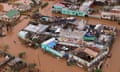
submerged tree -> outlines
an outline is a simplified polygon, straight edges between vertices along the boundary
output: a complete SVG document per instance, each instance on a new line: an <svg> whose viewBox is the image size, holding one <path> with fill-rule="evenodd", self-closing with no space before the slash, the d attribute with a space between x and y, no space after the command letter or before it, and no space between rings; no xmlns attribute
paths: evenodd
<svg viewBox="0 0 120 72"><path fill-rule="evenodd" d="M102 70L100 69L96 69L95 72L102 72Z"/></svg>
<svg viewBox="0 0 120 72"><path fill-rule="evenodd" d="M28 65L29 71L29 72L33 72L35 70L36 64L34 63L32 63Z"/></svg>
<svg viewBox="0 0 120 72"><path fill-rule="evenodd" d="M3 46L3 52L6 52L8 50L9 46L10 45L6 44L4 45Z"/></svg>
<svg viewBox="0 0 120 72"><path fill-rule="evenodd" d="M34 0L30 0L35 4L33 5L37 5L36 1Z"/></svg>
<svg viewBox="0 0 120 72"><path fill-rule="evenodd" d="M18 54L18 57L23 58L25 56L26 52L22 52Z"/></svg>

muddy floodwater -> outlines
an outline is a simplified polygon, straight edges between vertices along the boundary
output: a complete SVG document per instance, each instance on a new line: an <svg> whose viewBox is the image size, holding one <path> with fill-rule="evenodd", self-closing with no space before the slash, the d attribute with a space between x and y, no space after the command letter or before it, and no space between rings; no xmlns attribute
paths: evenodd
<svg viewBox="0 0 120 72"><path fill-rule="evenodd" d="M67 66L66 62L65 61L60 59L61 60L59 60L51 55L47 54L47 53L45 54L41 49L37 49L35 50L31 48L27 47L23 44L22 44L17 35L19 31L25 27L30 20L30 18L26 18L28 19L22 19L22 21L16 25L13 29L8 32L7 36L3 37L0 38L0 46L7 45L5 44L9 45L9 47L8 52L13 55L17 57L20 52L26 52L26 54L24 60L28 63L36 63L37 65L37 69L38 67L41 71L42 72L86 72L83 69L76 66ZM111 51L112 57L107 59L106 60L102 68L103 72L120 72L120 62L119 64L120 58L120 36L119 33L116 37L116 38L111 48ZM87 18L82 18L85 19L87 20L89 24L103 24L111 26L114 26L118 28L116 29L120 29L120 24L119 26L116 22L105 20L97 19ZM52 16L61 15L59 16L63 16L65 15L56 14L52 14L51 12L51 8L54 3L56 3L56 1L52 2L53 1L50 1L48 6L47 7L43 9L39 9L39 12L44 15ZM83 19L81 18L83 17L76 17L79 19ZM43 0L45 1L47 0Z"/></svg>

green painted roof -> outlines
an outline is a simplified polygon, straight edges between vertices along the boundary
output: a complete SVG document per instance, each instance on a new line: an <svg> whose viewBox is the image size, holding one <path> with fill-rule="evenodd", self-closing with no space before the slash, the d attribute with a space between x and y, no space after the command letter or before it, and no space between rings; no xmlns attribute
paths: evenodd
<svg viewBox="0 0 120 72"><path fill-rule="evenodd" d="M58 5L54 5L54 8L63 8L63 7Z"/></svg>
<svg viewBox="0 0 120 72"><path fill-rule="evenodd" d="M11 10L6 13L6 17L7 16L10 18L20 13L18 12L20 11L18 11L14 9Z"/></svg>

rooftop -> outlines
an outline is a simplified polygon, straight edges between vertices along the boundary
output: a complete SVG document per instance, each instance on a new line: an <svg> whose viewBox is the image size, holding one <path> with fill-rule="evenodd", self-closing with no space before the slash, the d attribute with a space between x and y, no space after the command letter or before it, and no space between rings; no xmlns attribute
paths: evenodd
<svg viewBox="0 0 120 72"><path fill-rule="evenodd" d="M19 14L19 11L18 11L14 9L11 10L6 13L6 17L7 16L10 18L14 16Z"/></svg>

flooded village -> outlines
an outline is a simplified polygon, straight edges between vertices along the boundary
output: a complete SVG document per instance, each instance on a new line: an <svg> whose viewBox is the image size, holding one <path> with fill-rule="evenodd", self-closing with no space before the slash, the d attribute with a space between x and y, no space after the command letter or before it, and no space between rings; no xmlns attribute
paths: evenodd
<svg viewBox="0 0 120 72"><path fill-rule="evenodd" d="M120 58L119 56L120 44L120 2L116 0L115 1L111 0L103 0L105 1L99 0L56 0L1 0L0 3L0 72L120 72L120 63L119 65Z"/></svg>

